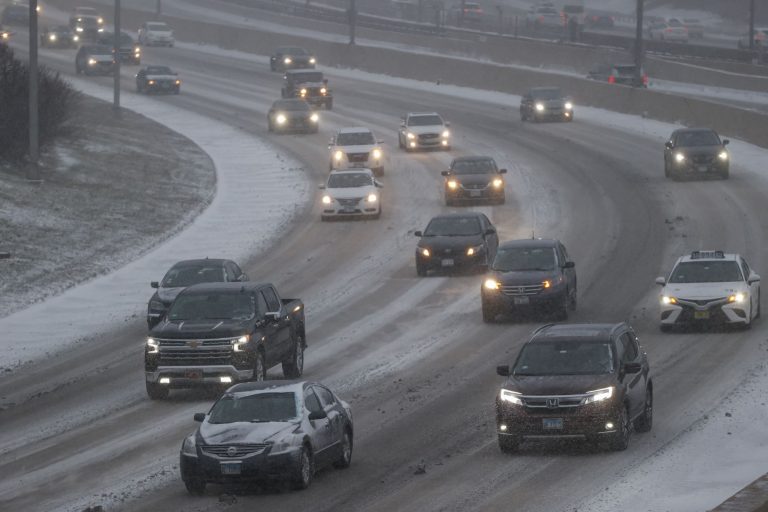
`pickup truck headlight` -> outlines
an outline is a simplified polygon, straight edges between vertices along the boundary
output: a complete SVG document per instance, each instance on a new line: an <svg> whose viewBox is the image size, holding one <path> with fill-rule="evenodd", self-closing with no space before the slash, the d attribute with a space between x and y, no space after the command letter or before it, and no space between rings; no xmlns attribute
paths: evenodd
<svg viewBox="0 0 768 512"><path fill-rule="evenodd" d="M147 353L154 354L159 352L159 345L157 341L153 338L149 337L146 342L147 349Z"/></svg>
<svg viewBox="0 0 768 512"><path fill-rule="evenodd" d="M334 154L334 159L338 162L339 162L343 159L344 155L343 151L339 150L337 150Z"/></svg>
<svg viewBox="0 0 768 512"><path fill-rule="evenodd" d="M332 202L332 198L328 195L326 195L322 197L322 203L325 204L331 204Z"/></svg>
<svg viewBox="0 0 768 512"><path fill-rule="evenodd" d="M189 456L197 457L195 436L191 435L186 438L185 439L182 445L182 454Z"/></svg>
<svg viewBox="0 0 768 512"><path fill-rule="evenodd" d="M412 140L416 138L415 134L410 132L406 135L408 139Z"/></svg>
<svg viewBox="0 0 768 512"><path fill-rule="evenodd" d="M453 190L457 188L458 186L458 182L455 180L449 180L447 183L448 187Z"/></svg>
<svg viewBox="0 0 768 512"><path fill-rule="evenodd" d="M430 257L431 254L429 249L427 248L422 248L420 251L421 255L425 257Z"/></svg>
<svg viewBox="0 0 768 512"><path fill-rule="evenodd" d="M720 160L725 161L727 161L729 157L728 152L726 151L721 151L718 156Z"/></svg>
<svg viewBox="0 0 768 512"><path fill-rule="evenodd" d="M283 114L278 114L276 117L276 122L279 124L283 124L287 121L287 117Z"/></svg>
<svg viewBox="0 0 768 512"><path fill-rule="evenodd" d="M502 401L510 403L516 405L523 405L522 397L521 393L505 389L502 389L500 393L500 398Z"/></svg>
<svg viewBox="0 0 768 512"><path fill-rule="evenodd" d="M746 298L746 294L740 292L730 295L728 298L728 302L731 303L739 303L739 304L744 302Z"/></svg>
<svg viewBox="0 0 768 512"><path fill-rule="evenodd" d="M468 256L473 256L480 253L483 249L483 245L481 243L481 245L470 247L467 249L466 254Z"/></svg>
<svg viewBox="0 0 768 512"><path fill-rule="evenodd" d="M667 305L670 304L677 304L677 302L676 298L669 296L664 295L661 300L663 304Z"/></svg>
<svg viewBox="0 0 768 512"><path fill-rule="evenodd" d="M49 40L52 41L56 41L57 39L57 38L56 34L50 34L49 36Z"/></svg>
<svg viewBox="0 0 768 512"><path fill-rule="evenodd" d="M232 342L234 352L242 352L246 351L246 346L250 339L250 335L245 335L231 340L231 344Z"/></svg>
<svg viewBox="0 0 768 512"><path fill-rule="evenodd" d="M320 89L320 93L323 95L326 95L327 93L327 88L323 87Z"/></svg>
<svg viewBox="0 0 768 512"><path fill-rule="evenodd" d="M545 107L543 103L536 103L535 106L536 111L540 111L538 112L544 111Z"/></svg>
<svg viewBox="0 0 768 512"><path fill-rule="evenodd" d="M304 95L305 97L307 93L307 89L306 88L302 88L300 91L300 95L303 97Z"/></svg>
<svg viewBox="0 0 768 512"><path fill-rule="evenodd" d="M380 149L376 148L377 149L373 149L372 154L373 158L376 159L380 159L382 156L382 152Z"/></svg>
<svg viewBox="0 0 768 512"><path fill-rule="evenodd" d="M571 102L567 102L564 104L564 108L567 110L572 110L573 108L573 104Z"/></svg>
<svg viewBox="0 0 768 512"><path fill-rule="evenodd" d="M492 185L496 188L500 188L502 187L504 183L502 179L498 178L497 178L492 181Z"/></svg>
<svg viewBox="0 0 768 512"><path fill-rule="evenodd" d="M450 136L450 131L448 130L444 130L442 133L442 137L445 138L451 137Z"/></svg>
<svg viewBox="0 0 768 512"><path fill-rule="evenodd" d="M610 386L612 387L603 388L587 392L587 397L584 403L586 404L600 402L608 400L612 398L614 393L614 387Z"/></svg>
<svg viewBox="0 0 768 512"><path fill-rule="evenodd" d="M286 57L285 59L284 57L284 64L290 64L292 63L292 59L290 57Z"/></svg>
<svg viewBox="0 0 768 512"><path fill-rule="evenodd" d="M312 64L316 64L316 59L315 57L311 57L309 60L309 63Z"/></svg>
<svg viewBox="0 0 768 512"><path fill-rule="evenodd" d="M685 155L682 153L676 153L674 156L675 160L679 163L684 161L685 159Z"/></svg>
<svg viewBox="0 0 768 512"><path fill-rule="evenodd" d="M501 286L499 282L495 279L490 278L492 279L489 279L485 280L484 284L484 288L488 290L492 290L495 291L499 290Z"/></svg>
<svg viewBox="0 0 768 512"><path fill-rule="evenodd" d="M88 65L93 66L94 66L98 63L96 59L92 58L89 58L88 63Z"/></svg>

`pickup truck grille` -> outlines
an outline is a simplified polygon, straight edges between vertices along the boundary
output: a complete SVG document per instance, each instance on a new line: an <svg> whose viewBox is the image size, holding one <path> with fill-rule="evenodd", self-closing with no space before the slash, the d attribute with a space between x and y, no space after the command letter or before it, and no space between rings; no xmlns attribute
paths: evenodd
<svg viewBox="0 0 768 512"><path fill-rule="evenodd" d="M221 445L203 445L201 448L203 452L217 457L226 458L237 458L255 454L263 451L268 445L264 443L257 443L255 444L243 444Z"/></svg>
<svg viewBox="0 0 768 512"><path fill-rule="evenodd" d="M578 407L586 397L582 395L567 395L565 396L523 396L522 399L526 407L535 408L544 408L548 409L567 408Z"/></svg>
<svg viewBox="0 0 768 512"><path fill-rule="evenodd" d="M155 338L155 339L161 347L187 347L194 348L198 346L213 347L227 347L231 346L232 340L233 338L199 339L167 339Z"/></svg>
<svg viewBox="0 0 768 512"><path fill-rule="evenodd" d="M363 153L348 153L347 155L349 162L355 163L359 163L366 162L368 159L369 155L368 151Z"/></svg>
<svg viewBox="0 0 768 512"><path fill-rule="evenodd" d="M160 351L159 365L164 366L191 366L214 365L226 365L231 363L232 349L211 350L178 350Z"/></svg>
<svg viewBox="0 0 768 512"><path fill-rule="evenodd" d="M502 291L505 295L510 296L530 296L539 294L543 289L543 285L539 284L534 285L502 285Z"/></svg>

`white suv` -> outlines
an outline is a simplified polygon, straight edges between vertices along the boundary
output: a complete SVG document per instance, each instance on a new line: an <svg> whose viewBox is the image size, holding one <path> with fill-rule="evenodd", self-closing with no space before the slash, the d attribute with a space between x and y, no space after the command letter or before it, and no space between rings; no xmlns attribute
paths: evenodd
<svg viewBox="0 0 768 512"><path fill-rule="evenodd" d="M165 22L149 21L144 23L138 31L138 43L147 46L155 46L157 45L173 47L175 42L174 34L170 27Z"/></svg>
<svg viewBox="0 0 768 512"><path fill-rule="evenodd" d="M384 175L384 152L381 146L382 141L378 140L368 128L360 127L352 127L339 130L329 142L330 155L329 170L340 169L370 168L376 176Z"/></svg>
<svg viewBox="0 0 768 512"><path fill-rule="evenodd" d="M760 316L760 276L751 270L745 259L737 254L730 254L719 251L694 251L689 255L680 257L675 264L668 278L660 277L655 281L662 286L660 297L660 318L662 331L666 331L675 325L691 325L703 323L715 323L740 325L746 328L751 326L752 320Z"/></svg>
<svg viewBox="0 0 768 512"><path fill-rule="evenodd" d="M450 123L444 121L440 115L434 112L421 112L419 113L409 113L402 119L398 135L398 143L400 148L409 151L418 149L433 148L448 150L451 148L451 134L449 130Z"/></svg>

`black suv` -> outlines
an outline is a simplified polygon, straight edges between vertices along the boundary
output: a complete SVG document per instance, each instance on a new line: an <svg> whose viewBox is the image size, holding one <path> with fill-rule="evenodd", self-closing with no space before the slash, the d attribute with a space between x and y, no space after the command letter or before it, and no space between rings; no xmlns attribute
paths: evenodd
<svg viewBox="0 0 768 512"><path fill-rule="evenodd" d="M521 98L520 111L520 116L522 121L539 121L545 119L552 119L566 121L573 121L573 102L563 94L560 88L556 87L540 87L531 89Z"/></svg>
<svg viewBox="0 0 768 512"><path fill-rule="evenodd" d="M729 164L730 156L725 147L730 143L728 139L720 139L719 135L713 130L705 128L689 128L675 130L665 144L664 155L664 164L665 176L669 178L676 178L685 175L710 176L714 175L726 180L729 176Z"/></svg>
<svg viewBox="0 0 768 512"><path fill-rule="evenodd" d="M486 215L476 212L440 215L431 219L423 233L415 230L414 236L420 237L415 253L417 276L426 276L429 270L449 270L461 267L479 267L485 270L494 258L499 243L496 230Z"/></svg>
<svg viewBox="0 0 768 512"><path fill-rule="evenodd" d="M512 368L505 366L497 366L497 374L508 377L496 398L497 433L501 452L512 452L526 439L550 439L579 438L594 442L606 440L615 451L627 449L632 426L636 432L648 432L652 429L653 409L653 386L646 354L642 349L632 328L625 323L612 324L550 324L536 330L529 341L522 347Z"/></svg>
<svg viewBox="0 0 768 512"><path fill-rule="evenodd" d="M446 206L450 206L460 201L486 201L505 204L505 181L502 175L506 173L507 169L499 169L493 158L483 156L459 157L453 160L448 171L442 171L441 175L445 177L444 184L444 194Z"/></svg>
<svg viewBox="0 0 768 512"><path fill-rule="evenodd" d="M577 280L574 262L570 260L566 248L560 241L551 239L523 239L506 242L499 246L490 269L493 273L481 284L482 313L484 322L494 322L498 314L527 311L535 309L556 313L560 319L567 319L569 310L574 312L577 302Z"/></svg>
<svg viewBox="0 0 768 512"><path fill-rule="evenodd" d="M141 63L141 48L133 39L130 35L121 31L119 39L119 47L118 56L121 63L128 63L138 65ZM104 45L114 47L114 41L115 37L113 33L103 32L98 36L98 43Z"/></svg>
<svg viewBox="0 0 768 512"><path fill-rule="evenodd" d="M287 70L284 76L284 82L281 91L282 98L297 98L302 99L314 107L323 107L328 110L332 110L333 102L332 90L328 87L328 81L320 71L308 70Z"/></svg>
<svg viewBox="0 0 768 512"><path fill-rule="evenodd" d="M297 47L278 47L270 58L270 67L271 71L284 71L290 69L314 69L316 66L316 60L315 56L303 48Z"/></svg>

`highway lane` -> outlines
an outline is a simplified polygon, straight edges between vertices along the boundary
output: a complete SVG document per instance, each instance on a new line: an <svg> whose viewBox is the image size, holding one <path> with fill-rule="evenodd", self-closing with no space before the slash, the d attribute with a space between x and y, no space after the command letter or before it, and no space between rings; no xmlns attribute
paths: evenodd
<svg viewBox="0 0 768 512"><path fill-rule="evenodd" d="M743 174L727 182L667 183L660 174L658 142L583 123L520 125L512 109L363 81L333 79L338 108L324 115L323 132L317 136L269 136L279 147L304 161L309 179L320 182L326 171L328 129L345 124L371 124L392 144L399 114L409 109L430 107L445 113L459 139L453 154L488 152L509 169L509 204L488 209L504 238L529 236L535 220L537 234L563 237L578 264L581 308L573 318L580 321L633 318L658 372L656 428L651 435L637 436L627 453L615 454L533 444L516 457L503 457L495 448L491 402L500 379L492 373L496 364L509 359L536 323L482 325L479 312L479 276L416 278L412 262L415 240L407 231L421 228L429 216L444 209L439 194L439 173L451 156L441 153L396 156L385 179L385 213L381 222L319 223L316 206L311 205L272 253L256 256L246 265L249 274L273 280L289 295L302 296L310 314L307 377L332 383L354 406L357 430L355 460L349 472L323 472L309 492L241 496L235 508L270 506L307 510L347 509L469 509L512 500L529 509L557 510L603 486L639 457L649 456L681 432L738 381L737 376L752 363L762 327L747 333L660 336L655 329L653 278L692 244L745 251L756 269L765 268L763 219L753 214L762 200ZM158 458L174 459L180 438L193 427L190 414L211 402L188 392L166 403L151 403L143 397L141 366L141 318L97 345L80 346L57 361L0 381L0 397L37 380L50 392L2 412L0 504L42 510L63 504L125 478L140 478ZM267 137L262 114L278 90L279 76L248 60L209 56L180 48L147 50L148 63L172 59L185 81L181 97L157 97ZM188 498L179 480L173 478L169 484L122 508L188 510L219 507L213 485L208 498ZM44 56L64 71L71 71L71 51ZM681 215L685 239L663 222ZM429 465L427 475L414 476L412 469L423 460ZM62 415L76 413L81 418L60 426ZM132 85L129 68L122 83Z"/></svg>

